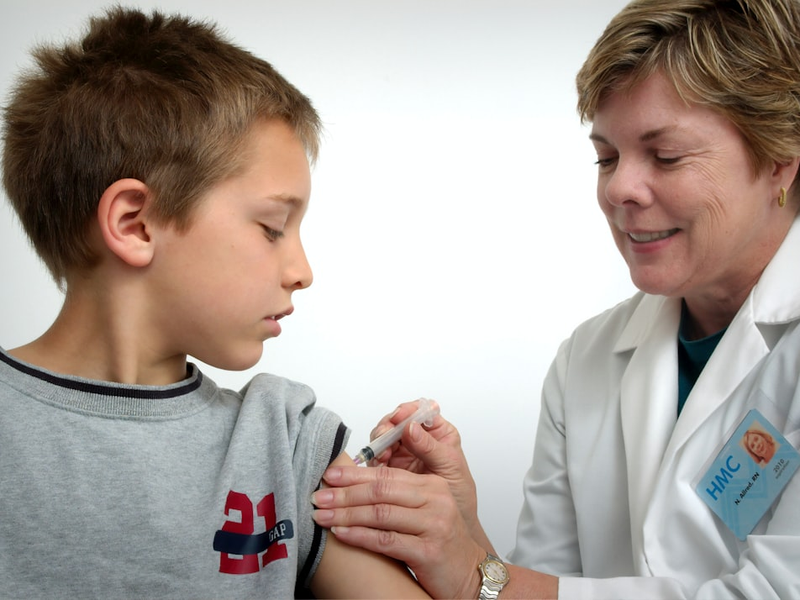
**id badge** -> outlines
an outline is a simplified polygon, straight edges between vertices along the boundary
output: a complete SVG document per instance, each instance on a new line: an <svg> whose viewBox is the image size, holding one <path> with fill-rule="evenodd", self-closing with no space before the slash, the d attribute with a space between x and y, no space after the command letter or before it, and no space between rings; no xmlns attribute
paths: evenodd
<svg viewBox="0 0 800 600"><path fill-rule="evenodd" d="M714 512L731 530L739 540L745 540L771 506L800 466L800 453L772 425L757 409L751 409L696 485L696 492Z"/></svg>

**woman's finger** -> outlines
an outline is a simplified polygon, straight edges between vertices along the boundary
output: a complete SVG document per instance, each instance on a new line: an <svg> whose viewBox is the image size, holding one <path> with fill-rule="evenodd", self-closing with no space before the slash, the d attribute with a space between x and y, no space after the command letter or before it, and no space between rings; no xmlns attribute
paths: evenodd
<svg viewBox="0 0 800 600"><path fill-rule="evenodd" d="M419 407L419 400L403 403L398 406L395 411L383 417L376 426L370 433L370 439L373 440L381 435L413 414Z"/></svg>
<svg viewBox="0 0 800 600"><path fill-rule="evenodd" d="M361 527L414 536L436 536L440 527L432 513L420 513L417 509L388 504L369 505L331 509L327 508L320 508L314 511L312 516L317 524L326 528L345 527Z"/></svg>
<svg viewBox="0 0 800 600"><path fill-rule="evenodd" d="M334 487L323 488L313 493L311 499L313 504L319 508L335 508L347 506L361 506L385 503L410 508L418 508L426 503L426 498L435 492L411 481L407 486L390 479L379 477L366 482L349 485L340 488Z"/></svg>
<svg viewBox="0 0 800 600"><path fill-rule="evenodd" d="M373 483L377 481L387 482L386 485L391 486L415 485L417 475L409 473L404 470L384 467L373 468L354 466L336 466L330 467L323 473L323 480L326 484L337 487L368 483Z"/></svg>

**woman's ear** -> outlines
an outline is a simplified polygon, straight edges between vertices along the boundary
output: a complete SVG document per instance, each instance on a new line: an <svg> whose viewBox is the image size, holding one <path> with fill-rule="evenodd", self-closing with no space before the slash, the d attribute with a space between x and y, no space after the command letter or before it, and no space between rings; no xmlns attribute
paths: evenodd
<svg viewBox="0 0 800 600"><path fill-rule="evenodd" d="M794 183L800 164L800 157L795 157L791 160L784 163L775 163L774 169L772 174L775 191L774 196L777 197L782 186L788 191Z"/></svg>
<svg viewBox="0 0 800 600"><path fill-rule="evenodd" d="M147 185L137 179L121 179L110 185L104 192L100 199L97 212L98 223L102 237L107 247L124 262L135 267L147 266L152 261L154 246L150 233L150 227L147 219L149 206L152 201L152 195Z"/></svg>

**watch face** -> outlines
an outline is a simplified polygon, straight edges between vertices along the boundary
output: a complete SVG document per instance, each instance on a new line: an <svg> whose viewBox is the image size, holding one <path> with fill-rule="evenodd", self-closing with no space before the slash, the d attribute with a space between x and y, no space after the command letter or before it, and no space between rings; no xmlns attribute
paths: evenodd
<svg viewBox="0 0 800 600"><path fill-rule="evenodd" d="M506 568L503 564L489 559L484 566L484 573L488 578L497 583L504 583L508 578L508 573Z"/></svg>

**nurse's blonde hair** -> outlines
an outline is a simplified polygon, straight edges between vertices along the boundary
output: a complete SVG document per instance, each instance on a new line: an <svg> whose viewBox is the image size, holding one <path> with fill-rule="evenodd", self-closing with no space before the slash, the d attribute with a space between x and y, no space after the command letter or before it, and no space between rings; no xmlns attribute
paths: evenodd
<svg viewBox="0 0 800 600"><path fill-rule="evenodd" d="M754 173L773 162L785 163L800 155L800 4L795 0L634 0L613 18L593 48L577 76L578 109L582 122L590 121L609 92L627 89L657 72L665 73L683 99L710 107L728 119L739 129L747 144Z"/></svg>

